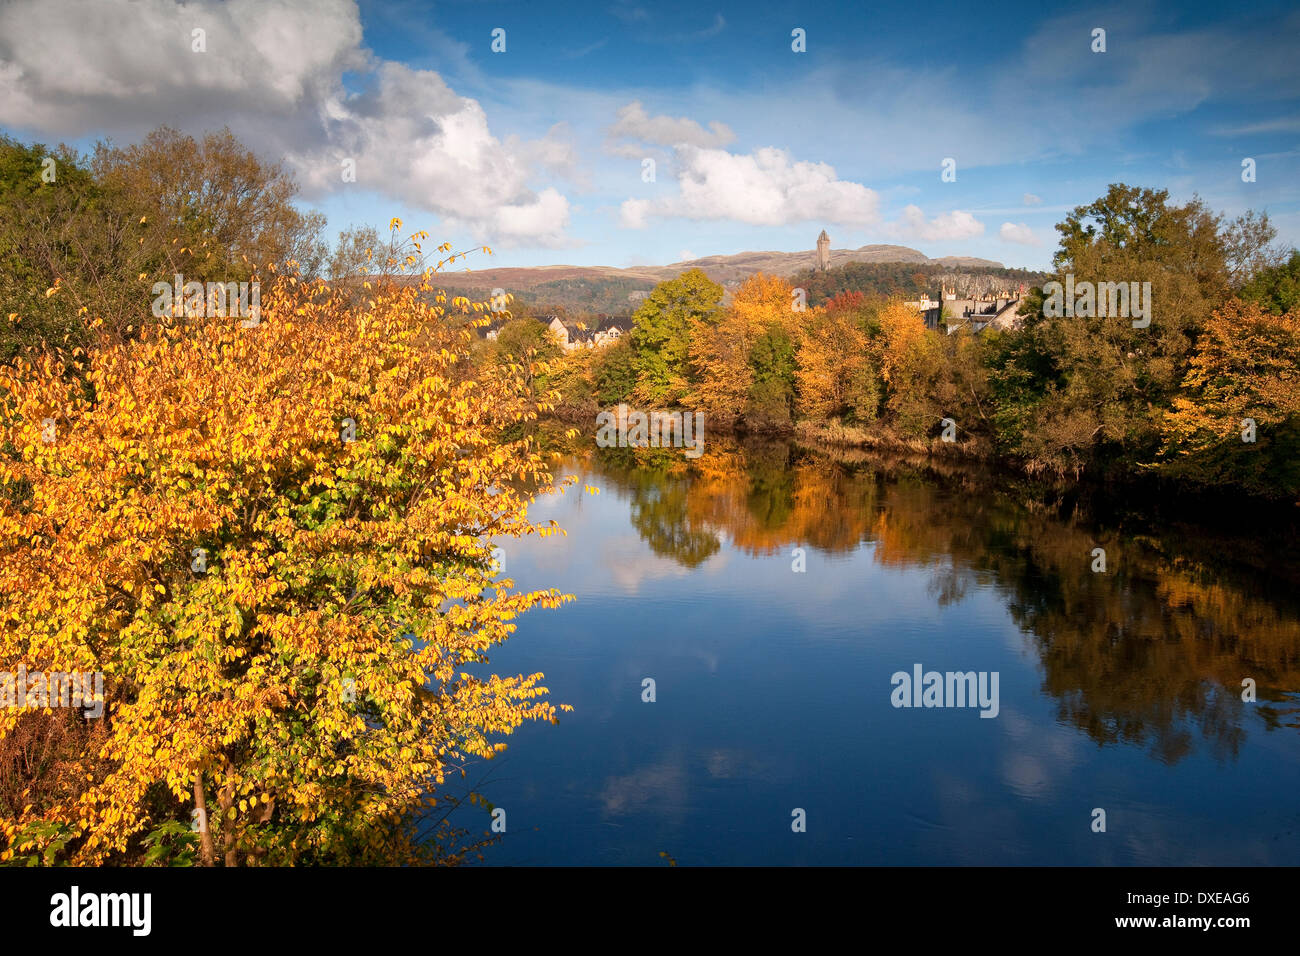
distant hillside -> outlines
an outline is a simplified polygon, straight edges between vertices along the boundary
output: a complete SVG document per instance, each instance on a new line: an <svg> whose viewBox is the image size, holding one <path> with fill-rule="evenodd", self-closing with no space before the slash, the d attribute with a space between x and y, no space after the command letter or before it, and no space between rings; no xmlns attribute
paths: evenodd
<svg viewBox="0 0 1300 956"><path fill-rule="evenodd" d="M640 271L659 274L664 278L671 278L691 268L699 268L716 281L726 286L734 286L758 271L786 278L813 268L816 263L816 253L810 250L799 252L746 252L728 256L714 256L682 262L659 268L643 267ZM931 259L919 251L905 246L877 244L853 249L830 250L829 265L833 268L851 263L934 263L951 266L1004 268L1000 262L966 257L945 257L941 259Z"/></svg>
<svg viewBox="0 0 1300 956"><path fill-rule="evenodd" d="M533 311L546 311L558 307L568 313L606 313L610 315L631 315L644 297L660 280L652 278L636 278L623 274L601 275L574 276L537 282L534 277L520 274L531 270L511 269L468 273L452 273L440 278L438 285L445 288L450 295L462 295L474 301L485 301L490 299L494 289L502 289L514 296L513 307L517 312L521 307ZM499 274L506 272L517 274L506 277Z"/></svg>
<svg viewBox="0 0 1300 956"><path fill-rule="evenodd" d="M654 285L698 267L730 292L758 271L791 279L808 274L817 261L814 250L798 252L759 251L707 257L660 266L640 266L622 269L612 267L552 266L521 268L494 268L442 274L439 282L452 294L486 301L498 287L514 295L516 303L535 309L559 306L571 313L587 312L629 316ZM830 251L831 272L850 266L881 267L882 273L870 282L896 292L915 292L914 285L906 285L917 270L926 270L926 276L955 271L988 270L1015 272L994 261L969 257L946 257L934 259L906 246L878 244ZM811 289L810 280L801 279L796 285ZM855 273L857 282L867 274Z"/></svg>
<svg viewBox="0 0 1300 956"><path fill-rule="evenodd" d="M871 295L916 297L922 291L938 297L941 285L946 284L965 294L973 292L996 292L1004 288L1015 289L1022 284L1027 288L1040 285L1049 278L1045 273L995 266L974 266L956 265L952 258L921 263L865 263L851 262L824 272L807 270L790 277L791 284L806 289L808 305L815 306L842 292L861 292Z"/></svg>

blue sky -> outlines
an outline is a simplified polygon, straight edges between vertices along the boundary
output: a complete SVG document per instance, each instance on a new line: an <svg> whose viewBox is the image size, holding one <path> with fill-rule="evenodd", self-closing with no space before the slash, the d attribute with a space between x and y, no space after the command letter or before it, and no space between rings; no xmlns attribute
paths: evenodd
<svg viewBox="0 0 1300 956"><path fill-rule="evenodd" d="M354 224L385 225L392 216L461 247L485 242L496 250L491 265L664 263L749 249L808 250L823 227L837 249L887 241L934 255L973 255L1036 268L1049 264L1061 214L1102 194L1111 182L1167 187L1178 201L1198 194L1216 211L1268 210L1286 244L1300 245L1300 11L1283 2L1240 5L1129 3L1046 11L1039 4L851 3L450 2L317 0L11 0L0 8L0 127L21 138L88 146L101 136L127 143L162 122L194 133L228 124L252 149L295 170L306 203L327 213L332 233ZM1241 181L1245 158L1255 159L1256 182ZM806 53L792 50L794 29L805 31ZM1105 52L1093 52L1095 28L1105 29ZM946 159L955 162L955 181L940 179ZM504 30L505 52L491 49L496 29ZM341 172L355 163L355 183Z"/></svg>

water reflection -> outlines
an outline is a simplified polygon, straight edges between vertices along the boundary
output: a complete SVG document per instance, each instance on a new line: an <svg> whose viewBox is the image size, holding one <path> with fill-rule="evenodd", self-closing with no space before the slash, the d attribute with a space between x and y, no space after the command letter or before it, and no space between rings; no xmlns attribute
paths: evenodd
<svg viewBox="0 0 1300 956"><path fill-rule="evenodd" d="M526 615L490 666L501 673L544 671L554 698L577 708L558 727L522 728L493 767L488 797L510 810L511 832L490 854L491 863L660 863L664 851L684 865L777 863L1098 864L1294 863L1300 856L1300 734L1299 559L1284 525L1236 518L1224 528L1186 523L1124 499L1049 494L982 470L813 451L785 443L712 444L696 462L667 450L592 449L573 456L565 467L602 492L541 500L534 517L556 520L568 536L512 544L510 571L520 588L555 587L578 596L561 610ZM893 709L889 675L918 663L940 670L997 671L1001 676L1001 711L990 721L967 709ZM1093 807L1108 809L1110 831L1099 836L1088 828ZM789 830L795 807L809 814L806 834ZM645 677L657 680L657 702L641 700ZM1245 678L1256 681L1258 702L1242 702ZM1106 573L1091 571L1097 547L1106 550ZM798 548L808 570L793 573Z"/></svg>
<svg viewBox="0 0 1300 956"><path fill-rule="evenodd" d="M939 607L961 602L974 583L996 587L1016 623L1033 638L1046 675L1045 687L1058 702L1058 716L1102 744L1124 741L1146 745L1161 761L1176 762L1202 741L1221 759L1235 755L1244 733L1243 679L1255 680L1258 702L1250 708L1265 728L1300 727L1300 611L1290 587L1297 579L1296 555L1275 551L1268 578L1233 553L1234 549L1257 553L1256 537L1224 540L1127 516L1113 525L1093 520L1077 502L1066 513L1033 505L999 487L997 476L962 467L909 466L861 456L858 462L776 441L720 449L692 463L667 450L597 450L586 462L600 479L629 496L633 527L654 553L695 569L721 550L723 541L750 555L772 555L798 546L832 554L871 545L874 561L886 566L924 568L930 573L930 592ZM1106 549L1106 573L1092 571L1097 547ZM1277 528L1254 531L1277 536Z"/></svg>

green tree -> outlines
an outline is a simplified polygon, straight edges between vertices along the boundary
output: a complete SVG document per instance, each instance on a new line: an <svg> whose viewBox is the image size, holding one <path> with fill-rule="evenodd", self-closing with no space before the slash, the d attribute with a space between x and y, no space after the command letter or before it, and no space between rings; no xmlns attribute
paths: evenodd
<svg viewBox="0 0 1300 956"><path fill-rule="evenodd" d="M65 147L52 151L40 144L25 146L12 139L0 136L0 314L0 362L9 362L21 351L44 344L73 347L87 343L86 329L78 317L77 296L69 294L46 295L63 277L92 269L90 281L104 280L113 285L120 283L112 267L125 265L111 260L104 249L88 244L102 200L102 192L74 154ZM51 182L41 176L49 168L55 180Z"/></svg>
<svg viewBox="0 0 1300 956"><path fill-rule="evenodd" d="M660 406L679 404L689 393L693 378L689 360L691 333L695 324L716 325L723 288L698 269L692 269L674 279L659 283L634 315L630 338L637 378L634 396L637 401Z"/></svg>
<svg viewBox="0 0 1300 956"><path fill-rule="evenodd" d="M1293 249L1287 262L1263 268L1245 283L1241 291L1242 298L1257 303L1267 310L1276 314L1285 314L1300 309L1300 250Z"/></svg>
<svg viewBox="0 0 1300 956"><path fill-rule="evenodd" d="M595 358L594 376L596 387L595 398L602 407L615 405L630 398L637 382L636 356L629 338L625 336L615 343L598 352Z"/></svg>
<svg viewBox="0 0 1300 956"><path fill-rule="evenodd" d="M532 318L521 318L508 322L500 328L494 350L496 363L518 366L525 385L539 389L549 388L545 367L540 364L554 361L563 354L559 343L544 324Z"/></svg>
<svg viewBox="0 0 1300 956"><path fill-rule="evenodd" d="M755 340L749 356L749 364L753 374L746 419L750 424L760 427L778 427L788 425L792 419L794 407L796 363L795 347L789 329L776 321L766 326Z"/></svg>

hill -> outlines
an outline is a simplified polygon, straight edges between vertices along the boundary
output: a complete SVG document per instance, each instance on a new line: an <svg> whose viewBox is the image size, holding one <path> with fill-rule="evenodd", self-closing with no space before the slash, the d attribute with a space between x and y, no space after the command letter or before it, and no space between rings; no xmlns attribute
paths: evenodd
<svg viewBox="0 0 1300 956"><path fill-rule="evenodd" d="M514 295L516 303L533 308L561 307L567 311L629 315L655 284L697 267L730 291L754 273L763 272L791 279L809 274L816 261L815 251L796 252L752 251L699 258L660 266L615 267L558 265L553 266L491 268L444 273L439 282L451 293L485 301L498 287ZM914 285L905 285L920 266L930 275L959 270L1006 270L1001 263L978 258L949 256L932 260L918 250L899 245L878 244L852 249L830 250L831 272L851 266L888 266L879 281L895 292L914 292ZM865 274L854 273L858 280Z"/></svg>
<svg viewBox="0 0 1300 956"><path fill-rule="evenodd" d="M970 266L956 265L949 259L916 263L867 263L851 262L824 272L807 270L790 277L791 284L806 289L808 305L815 306L842 292L861 292L870 295L915 297L924 292L937 297L945 284L962 295L999 292L1003 289L1015 290L1022 285L1027 288L1041 285L1049 277L1044 273L986 265Z"/></svg>

